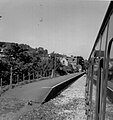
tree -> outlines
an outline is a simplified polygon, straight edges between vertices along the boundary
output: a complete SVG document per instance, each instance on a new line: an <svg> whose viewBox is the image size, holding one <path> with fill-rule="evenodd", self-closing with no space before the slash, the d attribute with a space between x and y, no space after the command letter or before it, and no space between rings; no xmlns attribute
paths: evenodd
<svg viewBox="0 0 113 120"><path fill-rule="evenodd" d="M44 51L44 48L40 47L35 49L38 54L40 57L48 55L48 50L46 48Z"/></svg>
<svg viewBox="0 0 113 120"><path fill-rule="evenodd" d="M84 64L85 70L87 70L89 66L89 64L88 60L84 60Z"/></svg>
<svg viewBox="0 0 113 120"><path fill-rule="evenodd" d="M30 45L23 44L11 43L7 43L3 42L5 43L0 43L0 45L3 49L4 48L3 54L5 55L5 58L2 58L0 61L0 77L2 77L5 84L5 81L8 85L9 83L10 75L12 75L13 81L13 83L15 83L19 80L22 81L23 79L23 74L26 79L28 79L29 74L35 73L33 74L39 73L40 75L45 77L46 76L51 74L49 73L53 73L54 77L57 74L62 75L67 74L66 71L65 67L61 65L59 58L59 56L63 56L61 54L55 53L54 52L49 55L52 57L49 57L48 50L41 47L34 49L29 46ZM10 71L11 69L12 67L12 72Z"/></svg>
<svg viewBox="0 0 113 120"><path fill-rule="evenodd" d="M70 65L66 66L66 71L69 73L73 73L74 71L72 64L68 64Z"/></svg>
<svg viewBox="0 0 113 120"><path fill-rule="evenodd" d="M82 70L86 69L84 67L84 58L81 56L77 56L77 64L80 64L82 66Z"/></svg>

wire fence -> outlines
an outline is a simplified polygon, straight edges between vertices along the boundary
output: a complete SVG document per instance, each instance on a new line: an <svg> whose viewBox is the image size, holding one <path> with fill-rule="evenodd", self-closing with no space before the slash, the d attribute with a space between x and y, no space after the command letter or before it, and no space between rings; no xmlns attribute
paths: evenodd
<svg viewBox="0 0 113 120"><path fill-rule="evenodd" d="M38 73L34 72L30 73L30 72L26 75L27 74L23 74L19 75L18 73L15 77L11 72L9 79L7 80L10 82L4 83L4 82L3 78L0 78L0 96L2 94L9 89L13 89L13 88L18 86L23 85L34 82L41 80L48 79L54 76L52 76L52 71L51 71L49 72L48 72L44 74L41 72L36 72Z"/></svg>

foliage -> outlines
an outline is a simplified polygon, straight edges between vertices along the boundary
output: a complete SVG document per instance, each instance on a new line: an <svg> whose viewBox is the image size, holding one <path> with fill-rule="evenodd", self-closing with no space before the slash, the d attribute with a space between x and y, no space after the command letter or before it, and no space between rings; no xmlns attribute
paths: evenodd
<svg viewBox="0 0 113 120"><path fill-rule="evenodd" d="M77 64L80 64L82 66L82 70L85 70L84 62L84 58L81 56L77 56Z"/></svg>
<svg viewBox="0 0 113 120"><path fill-rule="evenodd" d="M34 49L29 46L25 44L9 43L1 42L0 45L1 48L3 48L3 53L1 53L5 56L1 58L0 61L0 77L2 77L6 83L8 82L10 78L11 68L12 66L13 80L14 84L17 80L17 75L19 75L19 78L21 82L23 79L23 75L24 73L26 79L26 77L28 78L29 73L32 74L34 73L35 76L33 77L37 77L37 73L41 75L39 76L45 76L45 74L50 72L52 69L52 61L49 57L48 55L48 51L45 49L40 47L35 49ZM7 81L6 79L7 77Z"/></svg>
<svg viewBox="0 0 113 120"><path fill-rule="evenodd" d="M88 69L89 65L89 64L88 60L84 60L84 64L85 70Z"/></svg>
<svg viewBox="0 0 113 120"><path fill-rule="evenodd" d="M0 53L4 55L0 60L0 78L2 78L4 82L2 83L5 84L9 84L10 74L11 76L11 67L12 69L12 73L13 83L15 83L18 81L23 81L24 79L28 79L32 78L32 79L36 78L49 76L53 74L53 76L60 75L65 75L68 73L73 73L73 68L71 64L68 66L63 66L61 63L59 58L65 56L60 54L52 52L51 54L48 54L48 50L41 47L37 48L32 48L28 45L25 44L11 43L0 42L0 50L3 49L3 53ZM78 57L78 64L80 64L81 65L83 69L85 69L84 62L84 61L83 57L79 56Z"/></svg>
<svg viewBox="0 0 113 120"><path fill-rule="evenodd" d="M4 55L4 57L1 57L0 62L0 78L4 79L3 80L3 85L8 84L10 83L11 67L12 69L12 73L13 83L18 83L16 82L22 81L25 79L30 79L49 76L51 75L53 70L54 70L55 74L54 72L55 76L57 74L62 75L67 74L66 68L63 66L62 65L59 59L62 55L54 52L49 55L48 52L48 50L41 47L37 48L32 48L29 46L25 44L11 43L0 42L0 50L3 49L3 53L0 53Z"/></svg>
<svg viewBox="0 0 113 120"><path fill-rule="evenodd" d="M62 65L62 64L59 59L59 57L62 57L62 55L57 53L52 52L50 55L51 61L52 62L51 66L55 73L52 74L60 75L66 75L67 74L67 70L66 66ZM54 76L55 75L53 75L53 76Z"/></svg>

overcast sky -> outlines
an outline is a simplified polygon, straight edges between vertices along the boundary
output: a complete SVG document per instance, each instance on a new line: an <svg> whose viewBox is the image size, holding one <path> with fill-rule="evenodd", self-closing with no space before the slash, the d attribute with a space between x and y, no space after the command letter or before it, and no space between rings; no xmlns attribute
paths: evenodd
<svg viewBox="0 0 113 120"><path fill-rule="evenodd" d="M27 44L34 48L42 47L46 49L50 52L55 51L55 52L70 55L80 55L84 57L84 58L88 58L100 27L109 3L110 2L104 1L92 1L62 0L0 0L0 15L2 15L2 19L0 21L0 41L11 42L22 43Z"/></svg>

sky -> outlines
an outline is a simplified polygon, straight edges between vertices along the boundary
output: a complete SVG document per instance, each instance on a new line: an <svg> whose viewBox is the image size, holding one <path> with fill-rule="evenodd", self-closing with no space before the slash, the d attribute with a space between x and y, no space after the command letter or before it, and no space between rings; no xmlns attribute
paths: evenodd
<svg viewBox="0 0 113 120"><path fill-rule="evenodd" d="M0 16L1 14L2 18L0 21L0 41L3 42L15 42L21 44L27 44L34 48L43 47L43 48L48 50L50 54L53 50L55 53L59 53L69 55L73 55L77 56L78 55L82 56L87 59L88 58L101 25L107 9L108 7L109 1L90 1L82 0L84 1L78 0L0 0Z"/></svg>

